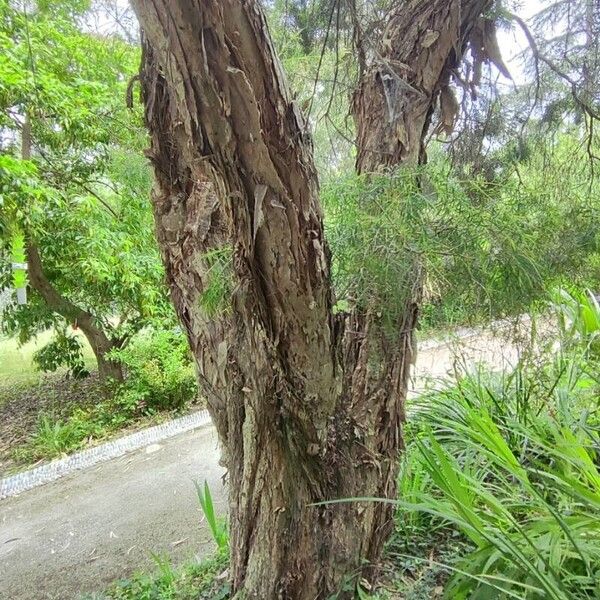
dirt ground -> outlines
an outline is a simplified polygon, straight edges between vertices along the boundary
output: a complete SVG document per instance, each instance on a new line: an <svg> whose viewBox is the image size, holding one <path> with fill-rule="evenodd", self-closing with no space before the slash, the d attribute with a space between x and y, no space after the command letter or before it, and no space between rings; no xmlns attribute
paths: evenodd
<svg viewBox="0 0 600 600"><path fill-rule="evenodd" d="M68 379L62 374L56 374L41 376L35 381L12 381L8 383L0 381L0 476L4 476L21 466L14 456L14 449L23 444L35 432L41 415L53 415L57 418L67 418L75 407L84 408L93 404L103 393L96 373L82 380Z"/></svg>

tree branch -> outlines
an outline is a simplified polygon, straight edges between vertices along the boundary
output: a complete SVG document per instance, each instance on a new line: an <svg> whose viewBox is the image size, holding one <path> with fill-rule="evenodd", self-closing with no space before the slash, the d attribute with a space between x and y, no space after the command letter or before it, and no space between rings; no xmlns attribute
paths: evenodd
<svg viewBox="0 0 600 600"><path fill-rule="evenodd" d="M96 325L94 316L73 303L58 292L45 275L39 251L36 245L29 240L26 248L28 267L28 275L31 285L42 297L50 309L71 322L76 322L88 339L95 353L98 348L109 350L113 343L100 328Z"/></svg>
<svg viewBox="0 0 600 600"><path fill-rule="evenodd" d="M532 51L536 65L536 72L539 74L538 62L543 62L548 68L562 79L570 85L572 96L577 105L591 118L596 120L600 120L600 114L592 107L581 98L578 92L578 82L572 78L569 74L564 72L553 60L541 53L538 45L534 37L529 28L523 19L517 15L509 13L509 18L517 23L523 32Z"/></svg>

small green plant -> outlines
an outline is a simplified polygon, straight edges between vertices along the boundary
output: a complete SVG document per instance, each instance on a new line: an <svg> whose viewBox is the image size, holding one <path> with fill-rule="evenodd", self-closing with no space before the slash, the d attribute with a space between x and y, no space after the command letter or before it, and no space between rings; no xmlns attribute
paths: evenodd
<svg viewBox="0 0 600 600"><path fill-rule="evenodd" d="M223 550L218 550L215 554L200 561L189 562L179 567L173 567L167 558L153 557L156 563L158 559L158 572L154 574L139 573L128 579L115 583L99 597L93 596L85 600L163 600L226 600L229 596L229 585L222 575L228 564L228 552Z"/></svg>
<svg viewBox="0 0 600 600"><path fill-rule="evenodd" d="M561 330L564 340L568 342L583 343L596 352L598 351L598 337L600 333L600 305L593 293L589 289L584 292L576 291L570 292L561 288L554 292L554 299L553 306L558 317Z"/></svg>
<svg viewBox="0 0 600 600"><path fill-rule="evenodd" d="M230 306L232 289L232 278L231 274L232 264L232 251L230 247L226 247L215 249L205 253L202 258L208 266L205 285L199 299L200 305L210 319L220 313L226 313Z"/></svg>
<svg viewBox="0 0 600 600"><path fill-rule="evenodd" d="M205 480L203 487L196 480L194 483L196 490L199 503L210 529L215 542L220 549L224 549L228 547L229 539L226 523L227 522L217 517L214 510L214 505L208 484Z"/></svg>
<svg viewBox="0 0 600 600"><path fill-rule="evenodd" d="M563 361L547 367L545 373L536 372L526 405L522 402L523 386L534 375L521 365L519 376L482 376L467 378L455 386L422 399L414 413L413 438L407 451L411 468L404 471L404 478L421 472L419 482L402 482L400 488L411 493L400 501L400 518L410 525L415 523L414 512L427 514L431 527L456 529L475 547L461 560L451 565L452 574L445 590L446 597L479 600L498 598L549 598L557 600L575 600L597 597L600 581L597 566L600 561L600 472L598 464L599 422L595 409L598 391L576 363L565 369Z"/></svg>
<svg viewBox="0 0 600 600"><path fill-rule="evenodd" d="M152 552L151 555L153 562L156 564L161 582L167 587L172 587L177 578L177 574L172 564L169 556L167 555L162 556Z"/></svg>
<svg viewBox="0 0 600 600"><path fill-rule="evenodd" d="M59 456L80 446L85 438L86 434L79 421L73 420L62 421L54 419L47 415L41 415L38 427L31 441L30 451L34 458L42 457L53 458Z"/></svg>

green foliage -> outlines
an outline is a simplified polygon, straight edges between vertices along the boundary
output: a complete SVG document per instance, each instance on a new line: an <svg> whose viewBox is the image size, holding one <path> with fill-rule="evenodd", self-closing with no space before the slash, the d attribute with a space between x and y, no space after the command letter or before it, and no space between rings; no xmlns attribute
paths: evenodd
<svg viewBox="0 0 600 600"><path fill-rule="evenodd" d="M198 500L206 520L210 528L214 540L220 550L227 550L229 545L229 540L226 521L218 518L215 513L212 498L208 484L205 479L204 486L201 486L196 480L194 483L196 489Z"/></svg>
<svg viewBox="0 0 600 600"><path fill-rule="evenodd" d="M87 600L226 600L229 596L229 585L223 578L219 577L227 568L229 556L225 550L221 549L214 555L199 562L189 562L178 568L172 567L168 560L160 559L158 571L155 575L149 575L142 573L135 575L130 579L119 581L102 594L85 598Z"/></svg>
<svg viewBox="0 0 600 600"><path fill-rule="evenodd" d="M26 286L27 280L26 273L24 269L15 268L14 264L24 264L26 261L24 236L20 233L16 233L12 236L11 243L11 260L13 264L12 268L13 282L14 289L22 288Z"/></svg>
<svg viewBox="0 0 600 600"><path fill-rule="evenodd" d="M26 444L14 448L14 454L17 461L26 463L52 458L81 449L88 444L101 440L128 426L172 416L173 411L181 411L188 407L197 397L197 386L185 339L181 333L148 330L138 334L131 344L124 349L114 353L114 358L122 361L126 368L127 379L118 386L95 391L101 396L98 402L76 406L67 414L60 415L48 413L40 415L38 425ZM65 333L60 344L76 344L78 348L59 348L54 355L53 347L56 342L52 342L35 355L45 368L64 363L64 356L72 352L74 361L78 359L79 341Z"/></svg>
<svg viewBox="0 0 600 600"><path fill-rule="evenodd" d="M445 592L447 598L594 598L599 592L597 567L600 557L600 477L597 452L600 422L597 411L598 384L582 369L578 359L561 357L555 365L533 372L522 366L511 374L469 377L450 388L422 399L413 408L412 441L409 447L401 487L410 494L401 501L400 522L432 528L451 527L461 532L475 548L461 560L451 565L452 575Z"/></svg>
<svg viewBox="0 0 600 600"><path fill-rule="evenodd" d="M13 449L13 454L16 460L22 463L31 463L40 460L53 459L81 449L89 442L105 438L112 431L109 420L110 412L106 402L102 402L91 408L76 408L68 418L58 418L52 414L41 414L39 420L37 428L27 443L22 446L18 446Z"/></svg>
<svg viewBox="0 0 600 600"><path fill-rule="evenodd" d="M333 275L339 307L354 303L372 307L392 324L403 309L408 286L412 285L417 269L422 268L425 277L421 324L427 328L442 328L454 325L475 324L532 310L545 302L549 290L567 281L594 288L600 281L600 238L594 225L600 208L597 194L584 182L586 170L563 170L555 172L573 149L569 140L563 140L543 165L537 154L519 168L520 179L510 170L492 183L480 175L460 180L442 157L419 170L404 169L394 174L339 177L324 184L322 191L327 236L333 252Z"/></svg>
<svg viewBox="0 0 600 600"><path fill-rule="evenodd" d="M157 330L147 330L139 333L135 339L124 349L112 352L112 358L119 361L125 366L127 378L116 394L116 401L127 411L134 413L149 413L165 410L181 410L197 396L197 384L185 336L180 332Z"/></svg>
<svg viewBox="0 0 600 600"><path fill-rule="evenodd" d="M333 273L338 301L355 303L365 309L374 308L381 311L383 319L393 328L395 319L404 312L407 289L415 275L415 265L422 251L414 244L416 226L423 226L421 216L424 206L424 198L418 191L414 174L406 169L393 176L349 177L337 180L324 187L322 197L326 212L326 233L333 252Z"/></svg>
<svg viewBox="0 0 600 600"><path fill-rule="evenodd" d="M36 367L33 361L33 355L53 338L53 332L48 332L23 345L19 344L18 340L14 338L6 338L0 334L0 368L0 376L1 386L8 388L15 385L15 391L19 383L40 383L43 377ZM84 358L85 364L90 365L94 360L92 351L82 338Z"/></svg>
<svg viewBox="0 0 600 600"><path fill-rule="evenodd" d="M87 437L89 432L86 429L80 419L71 419L65 422L53 420L49 415L41 415L38 428L31 442L29 450L33 457L54 458L79 448Z"/></svg>
<svg viewBox="0 0 600 600"><path fill-rule="evenodd" d="M224 313L228 311L230 307L232 290L232 251L230 247L223 247L203 254L203 259L207 264L207 270L206 275L207 281L199 299L200 305L208 317L211 318L220 313Z"/></svg>
<svg viewBox="0 0 600 600"><path fill-rule="evenodd" d="M597 299L589 290L585 292L575 291L570 292L561 288L554 293L554 302L553 306L558 317L563 339L567 342L584 343L597 357L600 350L598 343L598 336L600 332L600 306Z"/></svg>
<svg viewBox="0 0 600 600"><path fill-rule="evenodd" d="M3 0L0 4L0 124L2 131L0 163L0 288L11 286L9 246L15 230L38 247L46 277L59 294L91 314L109 338L122 344L153 319L174 320L163 281L163 270L153 234L153 219L149 202L150 174L141 150L147 145L139 107L133 111L126 109L124 99L128 80L139 68L139 49L113 36L98 36L87 32L84 24L89 2L61 2L22 6ZM48 328L63 329L72 317L54 313L35 290L30 291L27 306L5 306L0 323L4 334L18 335L22 343ZM22 158L21 140L27 127L31 134L30 159Z"/></svg>
<svg viewBox="0 0 600 600"><path fill-rule="evenodd" d="M36 366L40 371L47 372L53 372L61 367L66 366L68 370L68 374L76 378L86 377L89 373L86 368L83 353L83 349L79 339L63 330L58 332L53 339L45 346L36 352L33 356L33 360Z"/></svg>

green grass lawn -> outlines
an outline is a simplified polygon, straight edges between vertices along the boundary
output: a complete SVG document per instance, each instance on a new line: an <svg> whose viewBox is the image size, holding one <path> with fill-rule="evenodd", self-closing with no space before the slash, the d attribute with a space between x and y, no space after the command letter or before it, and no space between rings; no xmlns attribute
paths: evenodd
<svg viewBox="0 0 600 600"><path fill-rule="evenodd" d="M33 361L33 354L52 339L52 331L46 331L24 345L19 345L17 338L0 337L0 386L7 386L15 384L39 382L42 374L36 370ZM95 361L93 353L82 333L76 332L83 345L84 359L88 368L95 368Z"/></svg>
<svg viewBox="0 0 600 600"><path fill-rule="evenodd" d="M52 339L52 332L46 332L27 344L21 345L13 338L0 337L0 473L16 472L42 460L49 460L100 442L120 433L153 425L181 414L199 401L192 366L186 358L185 338L175 340L171 334L140 340L129 348L128 381L117 389L99 380L94 356L89 345L80 332L71 332L79 336L83 347L83 357L91 376L80 379L69 377L65 368L49 374L37 372L34 360L35 353ZM173 363L174 350L180 353Z"/></svg>

